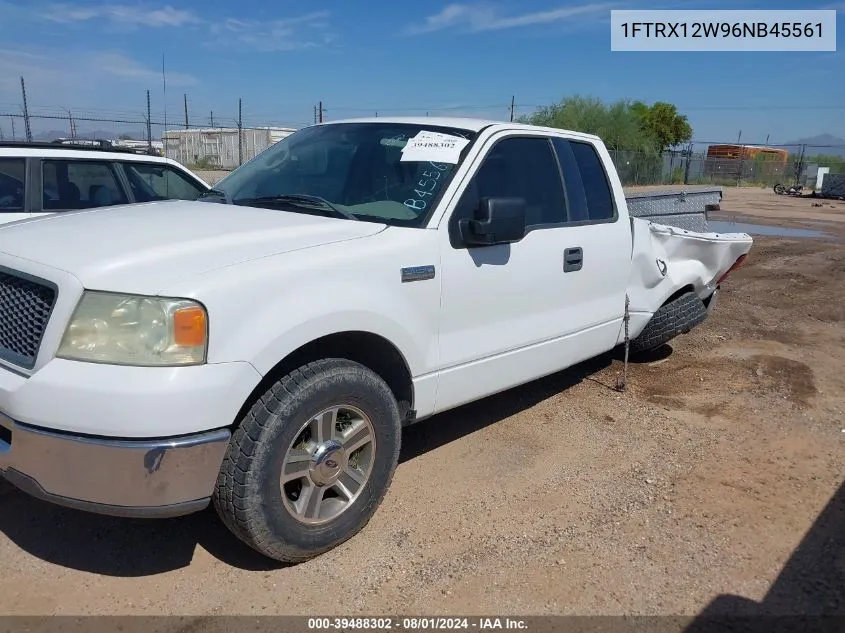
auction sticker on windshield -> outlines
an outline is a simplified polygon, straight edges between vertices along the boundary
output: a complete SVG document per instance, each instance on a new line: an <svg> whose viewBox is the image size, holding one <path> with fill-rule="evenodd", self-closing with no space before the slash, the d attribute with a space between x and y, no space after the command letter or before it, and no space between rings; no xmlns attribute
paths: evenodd
<svg viewBox="0 0 845 633"><path fill-rule="evenodd" d="M458 136L422 130L410 139L403 149L400 161L405 162L425 162L430 161L444 163L457 164L462 150L470 141Z"/></svg>

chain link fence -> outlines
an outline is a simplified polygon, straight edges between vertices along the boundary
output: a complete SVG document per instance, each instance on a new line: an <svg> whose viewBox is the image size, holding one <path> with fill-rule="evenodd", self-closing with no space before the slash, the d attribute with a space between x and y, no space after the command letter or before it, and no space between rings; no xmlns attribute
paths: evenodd
<svg viewBox="0 0 845 633"><path fill-rule="evenodd" d="M139 118L37 114L29 114L30 125L40 131L31 133L28 140L23 115L0 111L0 141L72 143L71 144L95 144L105 149L112 147L133 149L137 151L171 158L190 168L200 170L233 170L296 130L295 126L267 125L239 125L238 119L224 120L223 126L212 115L210 124L189 125Z"/></svg>
<svg viewBox="0 0 845 633"><path fill-rule="evenodd" d="M92 113L76 114L68 110L64 114L39 112L29 113L30 126L41 131L31 137L41 141L106 141L105 146L127 147L171 158L194 170L223 172L233 170L308 122L295 125L243 125L240 118L215 117L212 111L208 124L188 124L144 117L96 116ZM667 185L766 186L800 184L811 189L815 185L819 167L825 167L833 174L845 174L845 146L808 147L803 145L777 146L779 150L759 152L760 146L725 143L707 143L693 142L684 148L660 153L628 150L611 146L610 154L624 186ZM0 112L0 140L26 140L24 115L14 112ZM726 156L726 148L736 148L735 154Z"/></svg>
<svg viewBox="0 0 845 633"><path fill-rule="evenodd" d="M785 151L775 159L765 153L749 158L741 151L737 157L730 158L714 156L705 149L701 151L685 150L650 153L617 149L611 149L610 153L620 178L624 186L669 185L759 186L772 187L776 184L799 184L812 189L815 185L819 168L826 167L832 174L845 174L845 145L815 148L805 146L783 147ZM713 143L711 147L721 144Z"/></svg>

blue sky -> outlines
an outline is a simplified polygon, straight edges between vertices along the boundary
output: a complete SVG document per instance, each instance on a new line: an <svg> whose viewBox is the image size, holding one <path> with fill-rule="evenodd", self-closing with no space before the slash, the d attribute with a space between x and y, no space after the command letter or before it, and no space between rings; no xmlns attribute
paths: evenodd
<svg viewBox="0 0 845 633"><path fill-rule="evenodd" d="M295 3L288 0L198 1L123 0L62 2L0 0L0 113L20 112L20 75L25 76L31 112L58 115L67 107L76 113L138 120L146 110L145 90L150 88L154 120L165 115L160 65L164 53L167 73L167 120L183 120L183 93L187 92L192 123L207 122L213 109L216 122L231 124L237 116L237 99L244 98L244 123L304 125L313 120L313 104L323 100L327 119L384 114L441 114L506 118L511 95L515 95L518 114L576 93L611 100L622 98L671 101L690 117L697 141L735 140L740 130L746 142L780 142L827 132L845 138L845 54L839 34L837 52L769 53L631 53L610 51L610 8L784 8L836 8L838 32L845 30L845 0L781 0L638 2L631 0L476 0L420 3L338 0ZM34 122L37 126L62 129L62 121ZM9 118L0 116L0 128L9 134Z"/></svg>

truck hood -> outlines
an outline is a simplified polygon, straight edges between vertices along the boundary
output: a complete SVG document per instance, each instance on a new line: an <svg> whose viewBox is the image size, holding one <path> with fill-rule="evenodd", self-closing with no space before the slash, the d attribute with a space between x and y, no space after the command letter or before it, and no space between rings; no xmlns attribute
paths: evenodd
<svg viewBox="0 0 845 633"><path fill-rule="evenodd" d="M75 276L86 288L130 292L156 293L177 279L267 256L373 235L384 229L386 225L268 209L213 203L172 200L53 214L0 226L0 252L62 270Z"/></svg>

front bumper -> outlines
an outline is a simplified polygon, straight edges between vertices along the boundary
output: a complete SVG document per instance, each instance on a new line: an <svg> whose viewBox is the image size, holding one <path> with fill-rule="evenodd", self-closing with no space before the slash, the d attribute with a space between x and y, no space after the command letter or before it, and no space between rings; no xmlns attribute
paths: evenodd
<svg viewBox="0 0 845 633"><path fill-rule="evenodd" d="M122 440L97 438L50 431L16 422L0 412L0 472L9 482L30 495L60 505L96 513L128 517L168 517L188 514L207 507L231 434L227 428L180 437L155 440Z"/></svg>

